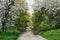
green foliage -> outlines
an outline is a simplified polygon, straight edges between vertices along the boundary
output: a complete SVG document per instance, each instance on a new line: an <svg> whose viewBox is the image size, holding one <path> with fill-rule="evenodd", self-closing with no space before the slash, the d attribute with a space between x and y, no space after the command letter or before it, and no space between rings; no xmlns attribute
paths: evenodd
<svg viewBox="0 0 60 40"><path fill-rule="evenodd" d="M25 1L26 0L14 0L21 5L24 5Z"/></svg>
<svg viewBox="0 0 60 40"><path fill-rule="evenodd" d="M42 22L39 27L40 27L41 32L42 31L45 31L49 29L50 29L50 25L46 24L48 23Z"/></svg>
<svg viewBox="0 0 60 40"><path fill-rule="evenodd" d="M37 33L41 31L45 31L49 29L50 29L50 25L47 23L47 20L45 16L47 15L45 15L46 13L44 9L45 8L41 8L41 11L36 11L33 13L32 20L32 24L34 25L32 25L35 32Z"/></svg>
<svg viewBox="0 0 60 40"><path fill-rule="evenodd" d="M16 40L17 38L20 34L21 33L20 30L18 30L15 28L10 27L10 29L8 26L6 32L1 32L0 30L0 40Z"/></svg>
<svg viewBox="0 0 60 40"><path fill-rule="evenodd" d="M43 32L39 32L39 36L40 35L44 37L48 40L60 40L60 29L56 29L54 30L50 30Z"/></svg>
<svg viewBox="0 0 60 40"><path fill-rule="evenodd" d="M51 29L53 29L60 28L60 17L59 19L60 15L59 17L60 13L59 15L60 12L58 11L55 12L55 15L53 12L51 13L50 14L48 10L47 12L43 6L41 9L41 11L34 11L32 18L32 24L34 32L39 33L41 31L45 31Z"/></svg>
<svg viewBox="0 0 60 40"><path fill-rule="evenodd" d="M21 12L23 13L20 13L19 17L16 21L15 23L18 29L25 30L27 29L25 28L30 26L30 17L29 13L25 12Z"/></svg>

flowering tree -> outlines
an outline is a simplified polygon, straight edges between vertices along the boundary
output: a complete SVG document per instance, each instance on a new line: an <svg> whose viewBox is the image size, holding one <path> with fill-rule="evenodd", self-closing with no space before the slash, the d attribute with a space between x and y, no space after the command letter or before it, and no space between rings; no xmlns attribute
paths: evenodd
<svg viewBox="0 0 60 40"><path fill-rule="evenodd" d="M25 4L24 5L21 5L21 3L20 4L16 0L0 0L0 15L1 17L0 18L1 18L1 22L2 22L2 32L5 32L5 27L7 22L9 23L8 21L13 21L16 20L19 17L19 13L21 13L24 10L24 11L27 10L27 8ZM21 2L21 1L20 1ZM22 3L23 3L23 2Z"/></svg>

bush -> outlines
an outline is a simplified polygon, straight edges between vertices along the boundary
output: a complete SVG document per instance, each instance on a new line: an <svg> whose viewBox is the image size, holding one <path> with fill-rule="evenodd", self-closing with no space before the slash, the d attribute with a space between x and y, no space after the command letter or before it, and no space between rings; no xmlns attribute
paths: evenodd
<svg viewBox="0 0 60 40"><path fill-rule="evenodd" d="M51 28L49 24L42 22L39 27L40 27L40 31L45 31Z"/></svg>
<svg viewBox="0 0 60 40"><path fill-rule="evenodd" d="M51 29L50 25L44 22L43 22L38 26L34 26L32 30L33 30L35 34L36 34L42 31L46 31L50 29Z"/></svg>
<svg viewBox="0 0 60 40"><path fill-rule="evenodd" d="M55 28L60 28L60 23L57 23L55 26Z"/></svg>

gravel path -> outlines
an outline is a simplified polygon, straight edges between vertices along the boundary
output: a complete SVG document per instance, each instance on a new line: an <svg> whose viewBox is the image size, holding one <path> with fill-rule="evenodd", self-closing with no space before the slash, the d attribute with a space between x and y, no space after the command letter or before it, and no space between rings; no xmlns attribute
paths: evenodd
<svg viewBox="0 0 60 40"><path fill-rule="evenodd" d="M19 36L17 40L47 40L41 36L37 35L35 35L30 31L26 31L28 32L25 32Z"/></svg>

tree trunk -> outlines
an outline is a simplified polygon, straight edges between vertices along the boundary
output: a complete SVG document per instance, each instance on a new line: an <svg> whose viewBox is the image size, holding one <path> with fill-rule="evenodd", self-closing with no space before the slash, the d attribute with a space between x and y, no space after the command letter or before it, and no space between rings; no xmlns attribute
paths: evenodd
<svg viewBox="0 0 60 40"><path fill-rule="evenodd" d="M2 32L5 32L5 27L6 21L3 17L2 19Z"/></svg>

